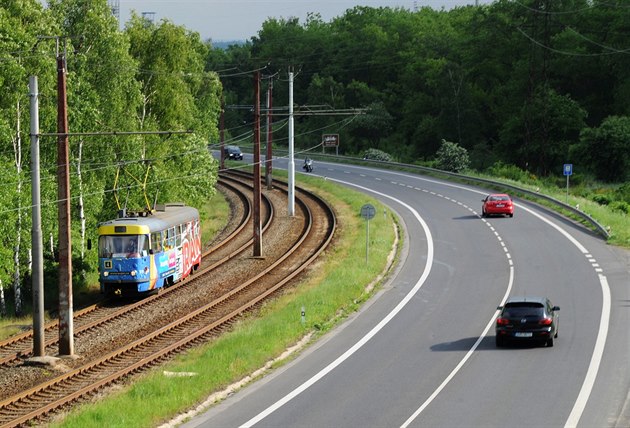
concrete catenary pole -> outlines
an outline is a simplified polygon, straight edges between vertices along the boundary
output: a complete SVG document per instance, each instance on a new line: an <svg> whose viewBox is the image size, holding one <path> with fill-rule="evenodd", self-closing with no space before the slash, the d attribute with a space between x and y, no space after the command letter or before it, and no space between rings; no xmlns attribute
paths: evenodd
<svg viewBox="0 0 630 428"><path fill-rule="evenodd" d="M68 131L66 88L66 78L65 55L60 53L57 58L58 82L57 88L58 96L58 119L57 126L59 135L57 149L58 212L59 230L59 263L58 267L59 277L59 355L70 356L74 355L73 330L72 260L71 255L70 201Z"/></svg>
<svg viewBox="0 0 630 428"><path fill-rule="evenodd" d="M41 209L39 155L39 124L38 81L36 76L31 76L29 81L30 91L30 127L31 149L32 209L32 229L31 233L32 259L32 287L33 309L33 356L38 357L44 356L45 349L44 326L44 303L43 270L43 242L41 224Z"/></svg>
<svg viewBox="0 0 630 428"><path fill-rule="evenodd" d="M253 178L254 192L254 207L253 257L262 257L262 241L261 218L261 190L260 133L260 73L258 70L254 76L254 85L255 89L254 104L254 154Z"/></svg>
<svg viewBox="0 0 630 428"><path fill-rule="evenodd" d="M288 216L295 216L295 191L294 193L295 185L295 173L294 150L294 128L293 105L293 74L292 70L289 74L289 113L288 136L289 150L288 173L288 179L289 183L288 192Z"/></svg>
<svg viewBox="0 0 630 428"><path fill-rule="evenodd" d="M269 82L267 94L267 111L266 120L267 134L266 143L265 182L268 190L272 190L272 123L273 119L271 111L272 111L272 103L273 77L269 77Z"/></svg>
<svg viewBox="0 0 630 428"><path fill-rule="evenodd" d="M220 126L220 168L221 170L225 169L225 160L224 139L224 129L225 125L224 120L225 110L224 97L222 92L221 97L221 103Z"/></svg>

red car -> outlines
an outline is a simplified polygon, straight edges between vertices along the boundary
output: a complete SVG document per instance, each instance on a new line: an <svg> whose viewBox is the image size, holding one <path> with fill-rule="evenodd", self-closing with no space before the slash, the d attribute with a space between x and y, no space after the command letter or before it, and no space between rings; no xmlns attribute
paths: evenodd
<svg viewBox="0 0 630 428"><path fill-rule="evenodd" d="M514 206L512 200L510 196L506 194L489 194L486 198L482 199L482 217L486 217L492 215L506 215L513 218Z"/></svg>

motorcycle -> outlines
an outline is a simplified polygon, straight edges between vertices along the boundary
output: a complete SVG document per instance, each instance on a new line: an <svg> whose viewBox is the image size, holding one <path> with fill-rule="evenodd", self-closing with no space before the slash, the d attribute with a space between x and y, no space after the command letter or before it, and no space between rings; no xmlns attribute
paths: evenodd
<svg viewBox="0 0 630 428"><path fill-rule="evenodd" d="M312 172L313 168L312 163L313 163L311 159L310 158L306 158L303 165L303 169L307 172Z"/></svg>

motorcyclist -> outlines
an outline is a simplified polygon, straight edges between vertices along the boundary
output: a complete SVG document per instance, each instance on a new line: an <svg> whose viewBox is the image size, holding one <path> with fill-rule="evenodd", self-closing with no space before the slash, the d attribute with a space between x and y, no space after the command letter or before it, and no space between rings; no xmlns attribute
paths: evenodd
<svg viewBox="0 0 630 428"><path fill-rule="evenodd" d="M312 160L308 157L306 157L304 161L303 169L304 169L308 172L312 171Z"/></svg>

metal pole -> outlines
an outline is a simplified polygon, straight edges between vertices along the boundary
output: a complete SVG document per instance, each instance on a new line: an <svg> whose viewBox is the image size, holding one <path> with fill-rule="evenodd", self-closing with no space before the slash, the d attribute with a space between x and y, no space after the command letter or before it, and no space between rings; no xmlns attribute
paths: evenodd
<svg viewBox="0 0 630 428"><path fill-rule="evenodd" d="M68 127L67 110L65 56L62 54L57 57L58 77L58 132L66 135L60 135L58 140L57 153L58 208L59 230L59 346L60 355L72 356L74 352L73 335L73 311L71 242L70 209L69 157Z"/></svg>
<svg viewBox="0 0 630 428"><path fill-rule="evenodd" d="M294 150L294 129L293 106L293 72L289 72L289 130L288 128L289 136L289 151L288 174L289 187L288 190L288 216L295 216L295 211L294 207L295 201L295 196L294 192L295 184L295 173Z"/></svg>
<svg viewBox="0 0 630 428"><path fill-rule="evenodd" d="M44 304L43 281L43 242L41 226L40 174L39 165L39 125L38 82L36 76L31 76L29 81L30 91L30 121L31 155L32 203L32 230L31 234L32 242L32 276L33 312L33 356L38 357L44 356L45 349L44 326Z"/></svg>
<svg viewBox="0 0 630 428"><path fill-rule="evenodd" d="M221 170L225 169L225 165L224 142L224 116L225 108L223 94L222 92L221 97L221 103L220 126L220 168Z"/></svg>
<svg viewBox="0 0 630 428"><path fill-rule="evenodd" d="M267 95L267 128L266 151L266 160L265 167L266 165L265 173L267 189L270 190L272 189L272 125L272 113L271 115L272 103L273 78L269 78L269 83Z"/></svg>
<svg viewBox="0 0 630 428"><path fill-rule="evenodd" d="M366 226L366 264L368 264L369 256L369 225L370 221L371 220L367 219Z"/></svg>
<svg viewBox="0 0 630 428"><path fill-rule="evenodd" d="M254 165L253 169L254 201L254 210L253 257L260 257L262 254L262 242L261 219L261 176L260 153L260 73L258 70L254 76L254 81L255 93L254 100L255 104L254 109Z"/></svg>

